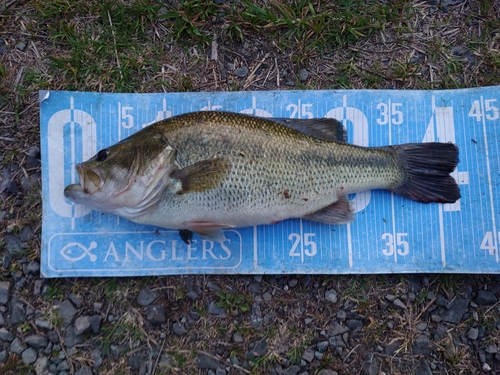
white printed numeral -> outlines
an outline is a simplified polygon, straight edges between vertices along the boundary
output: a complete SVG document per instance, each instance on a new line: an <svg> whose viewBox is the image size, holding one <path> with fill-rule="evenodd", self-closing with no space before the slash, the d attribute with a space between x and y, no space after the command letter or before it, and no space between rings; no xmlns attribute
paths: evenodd
<svg viewBox="0 0 500 375"><path fill-rule="evenodd" d="M484 237L480 246L480 249L489 251L489 255L494 255L497 249L497 247L495 244L495 242L492 231L487 231ZM500 232L499 230L497 238L500 238Z"/></svg>
<svg viewBox="0 0 500 375"><path fill-rule="evenodd" d="M401 125L403 122L403 112L398 108L402 108L403 104L401 103L392 103L379 103L376 108L380 111L380 118L377 119L377 123L380 125L386 125L390 122L395 125Z"/></svg>
<svg viewBox="0 0 500 375"><path fill-rule="evenodd" d="M317 254L317 245L312 239L315 235L315 233L304 233L304 239L301 238L300 234L296 233L291 233L288 237L289 240L294 242L293 243L288 256L295 257L301 257L301 253L299 250L299 246L302 240L304 246L303 251L305 255L311 257Z"/></svg>
<svg viewBox="0 0 500 375"><path fill-rule="evenodd" d="M125 106L121 108L121 114L122 120L126 120L121 122L122 127L128 129L133 127L134 125L134 120L133 116L129 113L128 112L133 110L133 107L131 107Z"/></svg>
<svg viewBox="0 0 500 375"><path fill-rule="evenodd" d="M478 100L473 101L473 103L469 112L468 116L476 119L476 121L481 121L484 115L487 120L494 120L498 119L500 115L499 112L499 108L495 104L498 99L484 99L484 114L481 106L481 102Z"/></svg>
<svg viewBox="0 0 500 375"><path fill-rule="evenodd" d="M387 256L393 256L397 253L398 255L405 256L409 254L409 244L404 238L408 236L408 233L396 233L396 242L392 233L384 233L381 238L385 241L386 248L382 250L382 253Z"/></svg>
<svg viewBox="0 0 500 375"><path fill-rule="evenodd" d="M298 104L289 104L286 108L287 111L291 111L292 112L290 116L290 118L313 118L313 114L311 110L312 108L312 104L302 104L301 105L300 100Z"/></svg>

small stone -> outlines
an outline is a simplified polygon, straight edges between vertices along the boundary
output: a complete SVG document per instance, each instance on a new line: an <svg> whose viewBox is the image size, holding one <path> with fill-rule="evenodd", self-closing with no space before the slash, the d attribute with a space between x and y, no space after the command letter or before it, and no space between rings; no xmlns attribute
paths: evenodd
<svg viewBox="0 0 500 375"><path fill-rule="evenodd" d="M468 332L467 337L472 340L477 340L477 339L479 335L479 330L476 328L471 328Z"/></svg>
<svg viewBox="0 0 500 375"><path fill-rule="evenodd" d="M0 55L2 55L7 51L7 47L4 45L0 45Z"/></svg>
<svg viewBox="0 0 500 375"><path fill-rule="evenodd" d="M66 329L64 338L64 342L68 348L72 348L75 345L81 342L82 340L81 336L79 336L75 335L73 326L68 326Z"/></svg>
<svg viewBox="0 0 500 375"><path fill-rule="evenodd" d="M193 312L190 313L190 316L193 320L198 321L201 317L202 316L198 313L193 311Z"/></svg>
<svg viewBox="0 0 500 375"><path fill-rule="evenodd" d="M15 255L21 253L23 250L21 241L19 237L15 235L10 234L6 234L3 238L4 242L4 248L10 253Z"/></svg>
<svg viewBox="0 0 500 375"><path fill-rule="evenodd" d="M131 370L135 372L139 370L143 357L143 353L139 351L129 356L129 357L127 361L128 365L129 365Z"/></svg>
<svg viewBox="0 0 500 375"><path fill-rule="evenodd" d="M31 348L27 348L27 349L23 351L21 355L23 363L26 365L29 365L35 362L37 358L37 353L35 349Z"/></svg>
<svg viewBox="0 0 500 375"><path fill-rule="evenodd" d="M487 352L485 353L496 354L498 351L498 347L496 345L492 344L491 344L487 346L485 350Z"/></svg>
<svg viewBox="0 0 500 375"><path fill-rule="evenodd" d="M98 314L101 312L103 305L103 303L101 302L94 302L94 312Z"/></svg>
<svg viewBox="0 0 500 375"><path fill-rule="evenodd" d="M420 362L420 363L416 370L415 375L432 375L432 373L428 362L424 359Z"/></svg>
<svg viewBox="0 0 500 375"><path fill-rule="evenodd" d="M214 283L210 281L208 282L206 283L208 284L206 284L208 288L216 292L218 292L222 290L221 287Z"/></svg>
<svg viewBox="0 0 500 375"><path fill-rule="evenodd" d="M243 342L243 337L241 333L237 332L233 334L233 340L235 343L239 343Z"/></svg>
<svg viewBox="0 0 500 375"><path fill-rule="evenodd" d="M216 302L212 301L209 305L209 309L208 310L209 314L218 316L219 317L225 317L227 313L226 309L221 307L217 306Z"/></svg>
<svg viewBox="0 0 500 375"><path fill-rule="evenodd" d="M476 301L477 305L491 305L495 304L498 300L494 294L490 291L483 290L479 290L477 294Z"/></svg>
<svg viewBox="0 0 500 375"><path fill-rule="evenodd" d="M94 362L94 366L95 368L99 368L102 364L102 357L101 353L99 349L95 349L91 352L90 356L93 362Z"/></svg>
<svg viewBox="0 0 500 375"><path fill-rule="evenodd" d="M429 355L431 352L430 342L428 337L426 335L420 334L415 340L413 344L412 349L414 355Z"/></svg>
<svg viewBox="0 0 500 375"><path fill-rule="evenodd" d="M303 353L302 357L305 361L311 363L314 358L314 351L312 350L307 350Z"/></svg>
<svg viewBox="0 0 500 375"><path fill-rule="evenodd" d="M262 328L263 324L263 320L261 311L260 306L256 303L252 305L251 314L251 323L253 328L259 330Z"/></svg>
<svg viewBox="0 0 500 375"><path fill-rule="evenodd" d="M299 280L295 278L291 278L293 279L288 280L288 286L292 288L296 287L298 284Z"/></svg>
<svg viewBox="0 0 500 375"><path fill-rule="evenodd" d="M249 345L249 351L247 354L247 358L252 360L260 357L264 356L267 350L267 342L265 339Z"/></svg>
<svg viewBox="0 0 500 375"><path fill-rule="evenodd" d="M146 318L151 324L158 325L164 323L166 320L166 314L165 307L160 305L148 305L146 311Z"/></svg>
<svg viewBox="0 0 500 375"><path fill-rule="evenodd" d="M302 68L299 72L299 77L300 81L304 82L307 81L309 74L309 72L304 68Z"/></svg>
<svg viewBox="0 0 500 375"><path fill-rule="evenodd" d="M22 41L21 41L17 43L16 42L15 48L21 51L24 51L26 47L26 43Z"/></svg>
<svg viewBox="0 0 500 375"><path fill-rule="evenodd" d="M0 341L13 341L14 337L12 333L5 328L3 327L1 328L0 329Z"/></svg>
<svg viewBox="0 0 500 375"><path fill-rule="evenodd" d="M362 327L363 324L361 320L355 319L349 319L347 320L346 321L346 326L351 330L355 330Z"/></svg>
<svg viewBox="0 0 500 375"><path fill-rule="evenodd" d="M82 305L82 301L80 297L77 295L73 293L70 293L68 297L69 299L77 309L80 309Z"/></svg>
<svg viewBox="0 0 500 375"><path fill-rule="evenodd" d="M220 363L214 358L205 354L199 354L196 363L198 368L201 369L210 369L215 370L220 367Z"/></svg>
<svg viewBox="0 0 500 375"><path fill-rule="evenodd" d="M74 375L92 375L92 370L90 366L83 366L83 367L74 373Z"/></svg>
<svg viewBox="0 0 500 375"><path fill-rule="evenodd" d="M398 298L397 298L392 302L394 306L402 310L404 310L406 309L406 305Z"/></svg>
<svg viewBox="0 0 500 375"><path fill-rule="evenodd" d="M301 368L301 367L297 365L295 365L288 367L283 373L283 375L297 375Z"/></svg>
<svg viewBox="0 0 500 375"><path fill-rule="evenodd" d="M51 325L49 320L41 319L36 319L35 322L35 324L38 328L46 330L50 329L50 327Z"/></svg>
<svg viewBox="0 0 500 375"><path fill-rule="evenodd" d="M144 287L139 293L139 294L137 298L137 303L142 306L147 306L154 302L159 296L158 292L154 290L152 290L148 287Z"/></svg>
<svg viewBox="0 0 500 375"><path fill-rule="evenodd" d="M338 299L338 296L336 290L332 289L325 291L325 298L328 302L329 301L333 303L336 303Z"/></svg>
<svg viewBox="0 0 500 375"><path fill-rule="evenodd" d="M376 359L376 357L369 353L368 358L364 363L363 366L363 374L368 375L378 375L379 373L379 368L378 363Z"/></svg>
<svg viewBox="0 0 500 375"><path fill-rule="evenodd" d="M6 302L9 302L9 293L10 283L7 281L0 281L0 305L4 305L8 303Z"/></svg>
<svg viewBox="0 0 500 375"><path fill-rule="evenodd" d="M94 334L99 332L101 327L102 317L99 315L93 315L90 319L90 326Z"/></svg>
<svg viewBox="0 0 500 375"><path fill-rule="evenodd" d="M436 314L432 314L431 316L431 320L434 322L438 323L442 321L440 320L442 320L440 315Z"/></svg>
<svg viewBox="0 0 500 375"><path fill-rule="evenodd" d="M416 329L419 331L425 331L427 328L427 323L423 322L421 322L417 324Z"/></svg>
<svg viewBox="0 0 500 375"><path fill-rule="evenodd" d="M386 296L385 294L385 299L389 301L389 302L393 302L396 298L396 296L392 294L387 294Z"/></svg>
<svg viewBox="0 0 500 375"><path fill-rule="evenodd" d="M485 372L490 372L491 370L491 366L487 363L485 362L482 367L482 370Z"/></svg>
<svg viewBox="0 0 500 375"><path fill-rule="evenodd" d="M25 343L30 347L37 349L45 348L48 344L48 340L46 336L38 334L34 334L25 337Z"/></svg>
<svg viewBox="0 0 500 375"><path fill-rule="evenodd" d="M33 290L33 294L36 296L40 295L43 283L43 282L44 281L39 279L35 281Z"/></svg>
<svg viewBox="0 0 500 375"><path fill-rule="evenodd" d="M451 323L459 323L467 308L469 304L471 298L465 298L457 297L451 304L449 308L441 317L443 321Z"/></svg>
<svg viewBox="0 0 500 375"><path fill-rule="evenodd" d="M14 326L25 322L26 320L26 312L25 308L23 304L13 299L11 302L11 310L7 318L8 321L11 326Z"/></svg>
<svg viewBox="0 0 500 375"><path fill-rule="evenodd" d="M321 341L316 344L316 346L317 348L320 353L324 353L328 348L329 344L328 341Z"/></svg>
<svg viewBox="0 0 500 375"><path fill-rule="evenodd" d="M58 305L59 309L59 314L61 318L63 325L66 326L72 324L78 312L75 308L70 302L66 300Z"/></svg>
<svg viewBox="0 0 500 375"><path fill-rule="evenodd" d="M180 323L176 322L172 324L172 329L175 334L179 336L183 335L186 331L185 327Z"/></svg>
<svg viewBox="0 0 500 375"><path fill-rule="evenodd" d="M198 300L199 296L197 292L193 290L189 290L186 294L186 298L187 297L193 301L194 301Z"/></svg>
<svg viewBox="0 0 500 375"><path fill-rule="evenodd" d="M389 303L387 301L380 299L379 298L378 305L379 310L383 311L387 309L389 307Z"/></svg>
<svg viewBox="0 0 500 375"><path fill-rule="evenodd" d="M9 357L7 350L4 350L0 351L0 363L6 363Z"/></svg>
<svg viewBox="0 0 500 375"><path fill-rule="evenodd" d="M90 323L91 317L87 315L82 315L75 320L74 327L74 331L75 335L80 335L90 329Z"/></svg>
<svg viewBox="0 0 500 375"><path fill-rule="evenodd" d="M70 369L69 365L67 361L68 360L62 360L57 366L57 371L66 371Z"/></svg>
<svg viewBox="0 0 500 375"><path fill-rule="evenodd" d="M444 295L438 294L436 298L436 305L443 307L447 306L448 302L446 298L443 296Z"/></svg>
<svg viewBox="0 0 500 375"><path fill-rule="evenodd" d="M48 374L47 371L47 370L49 363L49 359L45 356L40 356L36 361L34 366L36 375L44 375Z"/></svg>
<svg viewBox="0 0 500 375"><path fill-rule="evenodd" d="M323 369L325 370L321 370L318 375L337 375L339 374L335 371L327 369Z"/></svg>
<svg viewBox="0 0 500 375"><path fill-rule="evenodd" d="M248 68L244 67L240 67L235 70L234 69L234 74L239 77L242 78L246 77L247 76L249 71Z"/></svg>
<svg viewBox="0 0 500 375"><path fill-rule="evenodd" d="M285 85L290 86L295 86L295 80L291 78L289 78L285 81Z"/></svg>
<svg viewBox="0 0 500 375"><path fill-rule="evenodd" d="M11 352L16 354L20 354L26 349L26 345L24 344L20 338L15 338L12 342L10 346L10 350Z"/></svg>
<svg viewBox="0 0 500 375"><path fill-rule="evenodd" d="M35 236L33 230L28 226L24 227L23 228L19 233L19 237L22 242L26 242L30 240L35 238Z"/></svg>
<svg viewBox="0 0 500 375"><path fill-rule="evenodd" d="M328 334L331 336L335 336L340 335L344 333L349 331L349 328L346 327L341 325L337 322L333 322L332 324L332 328L328 330Z"/></svg>
<svg viewBox="0 0 500 375"><path fill-rule="evenodd" d="M261 293L261 283L257 281L252 281L248 287L248 292L253 294L257 294Z"/></svg>

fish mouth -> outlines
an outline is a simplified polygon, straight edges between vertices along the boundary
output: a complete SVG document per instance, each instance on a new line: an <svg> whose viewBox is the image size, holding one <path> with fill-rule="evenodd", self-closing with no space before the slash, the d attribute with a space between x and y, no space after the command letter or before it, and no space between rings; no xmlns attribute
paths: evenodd
<svg viewBox="0 0 500 375"><path fill-rule="evenodd" d="M75 167L79 176L80 182L80 186L84 194L91 195L100 190L103 184L104 184L104 180L97 169L86 168L80 164Z"/></svg>

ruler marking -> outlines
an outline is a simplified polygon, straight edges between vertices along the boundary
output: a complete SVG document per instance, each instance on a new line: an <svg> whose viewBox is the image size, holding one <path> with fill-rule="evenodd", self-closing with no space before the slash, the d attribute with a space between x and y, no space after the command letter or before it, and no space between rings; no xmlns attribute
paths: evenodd
<svg viewBox="0 0 500 375"><path fill-rule="evenodd" d="M488 187L490 198L490 207L491 211L493 246L495 253L495 257L497 264L499 261L498 242L497 235L495 215L494 198L493 193L491 172L489 154L488 138L487 134L486 125L486 118L484 104L484 99L481 94L480 99L481 110L483 123L483 131L485 146L485 152L487 172L488 183Z"/></svg>

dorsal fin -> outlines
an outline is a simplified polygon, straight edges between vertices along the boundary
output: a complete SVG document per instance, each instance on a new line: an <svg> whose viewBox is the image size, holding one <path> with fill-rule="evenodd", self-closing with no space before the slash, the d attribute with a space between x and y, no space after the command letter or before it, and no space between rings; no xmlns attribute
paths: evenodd
<svg viewBox="0 0 500 375"><path fill-rule="evenodd" d="M309 136L322 140L329 141L335 141L345 143L347 142L347 134L344 126L338 120L330 118L308 119L299 119L277 118L268 118L268 120L279 123L287 127L291 128Z"/></svg>

